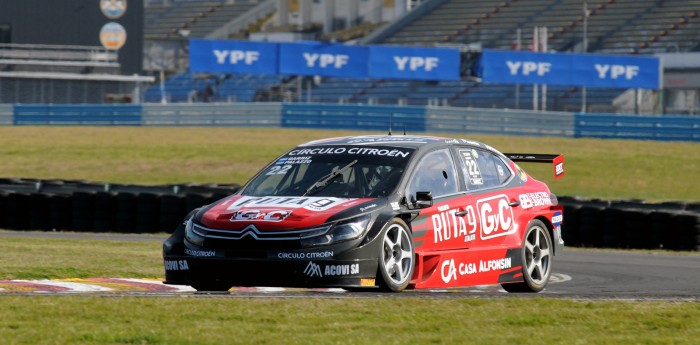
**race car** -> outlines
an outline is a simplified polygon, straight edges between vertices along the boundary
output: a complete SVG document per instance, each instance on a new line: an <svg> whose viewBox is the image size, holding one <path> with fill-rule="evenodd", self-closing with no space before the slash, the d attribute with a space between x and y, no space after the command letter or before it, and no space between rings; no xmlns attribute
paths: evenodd
<svg viewBox="0 0 700 345"><path fill-rule="evenodd" d="M564 176L563 156L548 154L504 154L483 143L471 140L426 136L396 135L372 135L332 138L313 141L295 147L268 164L235 194L193 211L163 244L165 284L189 285L200 291L226 291L235 286L257 286L323 288L343 288L349 291L371 289L394 292L410 289L441 289L498 283L508 292L539 292L546 286L552 273L553 257L561 252L564 244L561 234L563 208L545 184L529 176L516 162L552 162L555 177Z"/></svg>

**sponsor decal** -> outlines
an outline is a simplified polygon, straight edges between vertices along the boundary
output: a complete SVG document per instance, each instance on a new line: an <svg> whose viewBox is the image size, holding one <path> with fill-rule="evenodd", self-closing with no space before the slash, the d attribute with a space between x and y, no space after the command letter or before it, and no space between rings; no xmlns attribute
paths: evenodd
<svg viewBox="0 0 700 345"><path fill-rule="evenodd" d="M278 259L287 260L298 260L319 259L323 259L332 258L335 252L331 251L321 251L319 252L273 252L271 256Z"/></svg>
<svg viewBox="0 0 700 345"><path fill-rule="evenodd" d="M360 208L361 213L362 212L366 212L365 211L370 209L373 208L377 207L377 205L375 204L370 205L365 207Z"/></svg>
<svg viewBox="0 0 700 345"><path fill-rule="evenodd" d="M188 255L200 257L212 257L216 256L216 252L213 250L192 250L188 248L184 248L184 253Z"/></svg>
<svg viewBox="0 0 700 345"><path fill-rule="evenodd" d="M341 276L354 275L359 274L359 264L343 264L339 265L326 265L324 272L325 276Z"/></svg>
<svg viewBox="0 0 700 345"><path fill-rule="evenodd" d="M528 209L533 207L546 206L551 206L552 204L549 193L543 192L536 192L532 193L526 193L519 195L520 205L523 209Z"/></svg>
<svg viewBox="0 0 700 345"><path fill-rule="evenodd" d="M559 227L563 221L563 214L560 212L555 212L552 218L552 223L554 227Z"/></svg>
<svg viewBox="0 0 700 345"><path fill-rule="evenodd" d="M442 138L426 138L422 137L400 136L381 136L379 137L359 137L348 141L348 144L376 143L399 142L407 142L426 143L426 140L432 140L436 141Z"/></svg>
<svg viewBox="0 0 700 345"><path fill-rule="evenodd" d="M360 286L366 287L375 286L375 279L363 278L364 279L360 279Z"/></svg>
<svg viewBox="0 0 700 345"><path fill-rule="evenodd" d="M518 164L513 163L514 166L517 174L520 179L524 182L527 182L527 175L524 170L517 165Z"/></svg>
<svg viewBox="0 0 700 345"><path fill-rule="evenodd" d="M115 19L119 18L123 16L127 9L127 0L100 0L100 7L101 11L107 18L111 19Z"/></svg>
<svg viewBox="0 0 700 345"><path fill-rule="evenodd" d="M356 147L349 148L343 147L333 147L329 148L319 148L301 149L293 150L288 153L289 156L309 155L334 154L368 155L375 156L400 157L404 158L410 156L410 151L399 150L397 149L392 149Z"/></svg>
<svg viewBox="0 0 700 345"><path fill-rule="evenodd" d="M476 204L477 206L481 227L480 238L483 240L510 234L517 230L517 224L515 223L512 209L509 205L508 197L504 194L478 200Z"/></svg>
<svg viewBox="0 0 700 345"><path fill-rule="evenodd" d="M555 165L555 173L558 177L558 175L562 175L564 172L563 162Z"/></svg>
<svg viewBox="0 0 700 345"><path fill-rule="evenodd" d="M234 212L230 220L231 222L244 221L262 221L277 222L285 220L289 215L293 212L289 210L283 210L265 211L265 212L258 210L244 210Z"/></svg>
<svg viewBox="0 0 700 345"><path fill-rule="evenodd" d="M331 264L322 266L310 260L304 271L307 276L311 277L336 276L342 276L355 275L359 274L359 264Z"/></svg>
<svg viewBox="0 0 700 345"><path fill-rule="evenodd" d="M458 279L458 277L480 273L489 272L491 271L508 269L512 267L512 259L507 257L507 258L494 259L490 260L479 260L478 264L475 262L463 262L455 263L455 259L445 260L441 266L441 277L444 283L449 283Z"/></svg>
<svg viewBox="0 0 700 345"><path fill-rule="evenodd" d="M123 47L127 39L127 34L125 28L120 24L116 22L109 22L104 25L101 29L99 35L100 41L103 46L107 49L113 50L117 50Z"/></svg>
<svg viewBox="0 0 700 345"><path fill-rule="evenodd" d="M308 276L311 277L317 276L318 277L322 277L322 273L320 265L317 264L312 261L310 261L303 272Z"/></svg>
<svg viewBox="0 0 700 345"><path fill-rule="evenodd" d="M445 140L445 144L458 144L460 143L459 140L455 139L448 139L450 140Z"/></svg>
<svg viewBox="0 0 700 345"><path fill-rule="evenodd" d="M469 183L472 185L483 185L483 179L478 165L475 159L479 157L477 151L472 149L471 151L464 150L460 152L464 160L464 165L463 170L465 174L468 178Z"/></svg>
<svg viewBox="0 0 700 345"><path fill-rule="evenodd" d="M188 264L187 260L164 260L164 262L165 270L170 271L185 271L189 270Z"/></svg>
<svg viewBox="0 0 700 345"><path fill-rule="evenodd" d="M326 197L252 197L244 196L231 204L226 210L234 211L242 207L248 207L293 208L303 208L316 211L321 211L326 210L350 200L349 199Z"/></svg>
<svg viewBox="0 0 700 345"><path fill-rule="evenodd" d="M311 156L302 156L298 157L283 157L278 160L275 164L278 165L284 164L288 165L301 164L308 164L312 163L312 161Z"/></svg>
<svg viewBox="0 0 700 345"><path fill-rule="evenodd" d="M399 202L392 202L390 203L392 210L398 210L400 209Z"/></svg>
<svg viewBox="0 0 700 345"><path fill-rule="evenodd" d="M431 215L433 230L433 235L434 243L437 243L463 237L464 242L469 242L474 240L477 226L477 219L474 211L474 207L470 205L465 208L468 213L464 216L457 216L458 208L451 210L449 205L443 205L438 207L439 213Z"/></svg>
<svg viewBox="0 0 700 345"><path fill-rule="evenodd" d="M465 139L461 139L461 141L462 143L471 145L476 146L481 146L481 143L478 142Z"/></svg>

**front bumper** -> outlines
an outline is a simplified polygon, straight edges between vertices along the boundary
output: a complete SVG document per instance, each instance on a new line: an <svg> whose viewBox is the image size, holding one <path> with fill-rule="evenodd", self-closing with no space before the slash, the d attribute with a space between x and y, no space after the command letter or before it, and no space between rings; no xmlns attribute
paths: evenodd
<svg viewBox="0 0 700 345"><path fill-rule="evenodd" d="M307 288L320 287L368 287L375 286L375 280L378 270L378 258L380 241L376 239L362 244L362 239L309 249L288 249L279 248L264 250L257 248L253 250L246 250L237 242L239 249L209 248L195 246L185 240L182 227L163 243L163 254L166 284L182 285L215 284L219 285L244 286L303 287Z"/></svg>
<svg viewBox="0 0 700 345"><path fill-rule="evenodd" d="M179 285L195 285L199 283L222 283L232 286L267 286L290 287L349 287L374 286L377 269L377 261L369 259L345 260L263 260L241 259L226 259L168 255L164 257L165 273L165 283Z"/></svg>

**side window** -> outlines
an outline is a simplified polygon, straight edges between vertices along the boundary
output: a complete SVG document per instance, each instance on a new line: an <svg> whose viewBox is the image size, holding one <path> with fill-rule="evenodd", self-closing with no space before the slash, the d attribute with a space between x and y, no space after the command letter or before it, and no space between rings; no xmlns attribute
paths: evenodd
<svg viewBox="0 0 700 345"><path fill-rule="evenodd" d="M429 153L421 159L416 168L407 189L408 196L412 201L415 197L417 191L431 191L434 198L458 192L458 187L454 165L451 155L447 149L434 151Z"/></svg>
<svg viewBox="0 0 700 345"><path fill-rule="evenodd" d="M462 165L463 174L465 178L465 182L469 190L473 190L496 187L507 181L511 174L505 163L498 157L489 152L481 150L465 148L461 148L458 150Z"/></svg>

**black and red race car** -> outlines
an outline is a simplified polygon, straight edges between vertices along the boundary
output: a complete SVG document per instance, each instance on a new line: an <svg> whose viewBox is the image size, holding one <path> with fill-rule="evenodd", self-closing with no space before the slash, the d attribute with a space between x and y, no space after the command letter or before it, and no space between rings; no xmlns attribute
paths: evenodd
<svg viewBox="0 0 700 345"><path fill-rule="evenodd" d="M333 138L309 142L289 150L260 171L238 193L193 211L163 244L166 284L190 285L198 290L225 291L234 286L317 287L341 287L349 290L372 289L399 291L406 289L447 288L498 283L509 292L538 292L546 286L552 272L553 257L564 248L560 228L563 218L563 208L545 184L531 177L514 162L552 162L557 178L564 174L562 155L505 154L477 141L426 136L384 135Z"/></svg>

